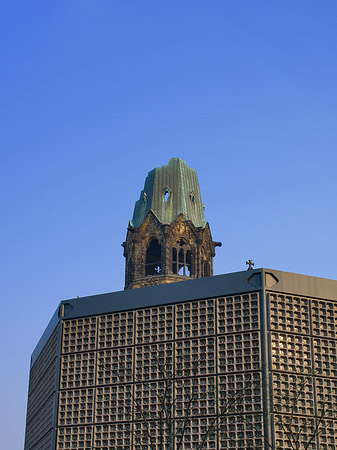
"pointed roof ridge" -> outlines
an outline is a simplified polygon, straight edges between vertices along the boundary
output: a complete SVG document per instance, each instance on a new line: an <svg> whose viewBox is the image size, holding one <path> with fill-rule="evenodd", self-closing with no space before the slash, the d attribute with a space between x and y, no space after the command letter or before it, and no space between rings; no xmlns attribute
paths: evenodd
<svg viewBox="0 0 337 450"><path fill-rule="evenodd" d="M185 216L187 220L191 220L196 227L204 227L206 223L203 208L197 174L195 169L189 167L183 159L176 157L170 159L167 165L151 170L146 178L144 188L141 192L139 200L136 202L133 217L129 224L137 228L140 226L151 208L162 224L171 224L181 213Z"/></svg>

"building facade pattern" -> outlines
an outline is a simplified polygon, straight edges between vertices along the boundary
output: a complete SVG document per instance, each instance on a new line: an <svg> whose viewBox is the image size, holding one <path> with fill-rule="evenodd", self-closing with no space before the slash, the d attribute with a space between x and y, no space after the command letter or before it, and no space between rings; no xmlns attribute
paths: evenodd
<svg viewBox="0 0 337 450"><path fill-rule="evenodd" d="M337 449L337 355L336 351L337 339L337 303L323 300L306 298L292 295L279 294L269 292L267 296L267 303L270 307L270 314L268 323L269 347L269 353L271 357L271 368L270 375L272 390L272 422L274 429L275 449L291 449L292 437L300 436L302 445L309 449L330 450Z"/></svg>
<svg viewBox="0 0 337 450"><path fill-rule="evenodd" d="M336 450L337 444L337 301L258 290L246 293L139 308L70 319L63 318L31 368L25 450L202 450L241 450L254 449L293 450L295 440L300 441L303 448L314 450ZM162 429L164 433L175 432L161 447ZM169 411L170 421L159 419Z"/></svg>
<svg viewBox="0 0 337 450"><path fill-rule="evenodd" d="M261 356L259 350L260 334L258 293L183 303L174 305L161 306L73 320L63 322L60 388L58 413L57 450L72 449L119 450L160 448L161 424L158 418L164 409L159 397L169 396L172 408L176 445L181 441L180 449L192 449L208 433L203 449L219 449L237 448L241 445L249 448L261 448L262 423ZM245 421L255 423L250 430L240 431L243 425L242 416ZM223 411L220 427L215 427L219 411ZM185 424L186 414L190 417Z"/></svg>

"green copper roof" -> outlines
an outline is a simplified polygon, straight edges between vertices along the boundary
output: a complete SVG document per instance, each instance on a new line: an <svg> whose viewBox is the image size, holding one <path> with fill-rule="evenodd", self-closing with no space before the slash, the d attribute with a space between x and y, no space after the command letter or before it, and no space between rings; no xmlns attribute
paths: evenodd
<svg viewBox="0 0 337 450"><path fill-rule="evenodd" d="M180 214L184 215L186 219L191 220L196 227L204 227L206 224L197 175L195 170L186 165L185 161L179 158L172 158L167 165L151 170L146 178L144 188L141 192L140 199L136 202L132 222L131 220L130 225L137 228L141 225L148 212L152 210L160 222L164 224L171 224Z"/></svg>

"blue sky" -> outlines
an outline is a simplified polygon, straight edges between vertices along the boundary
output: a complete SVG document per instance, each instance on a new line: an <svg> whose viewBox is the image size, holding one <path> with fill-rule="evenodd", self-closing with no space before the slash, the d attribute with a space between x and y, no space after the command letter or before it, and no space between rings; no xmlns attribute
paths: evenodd
<svg viewBox="0 0 337 450"><path fill-rule="evenodd" d="M72 297L121 290L124 282L124 264L121 245L125 238L127 225L148 171L167 162L172 157L181 157L198 172L201 191L214 239L224 242L215 259L215 274L247 269L244 262L250 257L259 266L336 279L337 229L336 195L337 137L337 3L333 1L190 1L83 0L33 1L1 0L0 5L0 69L1 233L1 359L4 369L1 374L0 448L15 450L23 447L30 355L60 300Z"/></svg>

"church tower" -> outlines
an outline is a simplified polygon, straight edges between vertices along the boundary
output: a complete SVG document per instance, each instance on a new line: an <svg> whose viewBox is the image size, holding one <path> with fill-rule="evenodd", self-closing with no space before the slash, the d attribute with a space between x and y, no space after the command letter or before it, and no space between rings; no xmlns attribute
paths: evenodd
<svg viewBox="0 0 337 450"><path fill-rule="evenodd" d="M125 289L129 289L173 282L194 278L201 278L213 275L213 261L216 246L221 246L220 242L213 242L209 225L205 220L199 185L196 171L186 165L185 161L179 158L172 158L167 165L160 168L156 168L149 172L139 198L136 202L133 217L128 226L126 241L122 244L126 260L125 277Z"/></svg>

